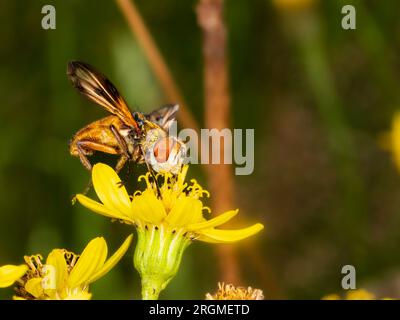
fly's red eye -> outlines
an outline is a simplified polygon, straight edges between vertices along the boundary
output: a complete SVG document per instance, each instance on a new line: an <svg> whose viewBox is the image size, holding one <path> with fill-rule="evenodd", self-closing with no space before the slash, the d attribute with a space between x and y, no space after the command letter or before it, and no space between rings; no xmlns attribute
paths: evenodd
<svg viewBox="0 0 400 320"><path fill-rule="evenodd" d="M168 161L169 156L171 151L176 143L173 138L169 137L170 138L163 138L156 142L155 146L154 147L154 155L157 161L161 163L164 162Z"/></svg>

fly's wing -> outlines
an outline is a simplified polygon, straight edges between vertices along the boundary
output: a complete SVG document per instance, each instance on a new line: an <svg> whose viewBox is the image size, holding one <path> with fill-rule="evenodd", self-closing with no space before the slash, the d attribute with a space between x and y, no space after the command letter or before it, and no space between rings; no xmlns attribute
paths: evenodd
<svg viewBox="0 0 400 320"><path fill-rule="evenodd" d="M168 104L146 115L146 119L150 121L155 123L161 127L167 132L175 119L175 117L179 109L179 105L177 104Z"/></svg>
<svg viewBox="0 0 400 320"><path fill-rule="evenodd" d="M126 124L135 127L138 131L138 126L131 113L125 101L113 84L103 75L88 64L77 61L72 61L68 63L67 74L74 87L85 96L96 103L102 106L111 113L117 116Z"/></svg>

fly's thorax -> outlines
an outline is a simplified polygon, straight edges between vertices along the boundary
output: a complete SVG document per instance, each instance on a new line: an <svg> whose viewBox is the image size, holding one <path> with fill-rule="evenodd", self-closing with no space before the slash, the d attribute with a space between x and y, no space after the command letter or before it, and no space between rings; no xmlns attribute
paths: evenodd
<svg viewBox="0 0 400 320"><path fill-rule="evenodd" d="M148 131L145 147L145 161L156 171L161 173L165 172L169 172L176 174L179 172L186 158L186 145L179 139L173 136L168 136L165 131L156 129Z"/></svg>
<svg viewBox="0 0 400 320"><path fill-rule="evenodd" d="M137 130L136 134L139 136L143 137L147 135L148 134L146 133L152 129L160 128L156 124L148 120L145 115L139 112L134 112L133 115L133 117L135 121L137 126Z"/></svg>
<svg viewBox="0 0 400 320"><path fill-rule="evenodd" d="M166 135L166 133L161 127L156 124L152 122L147 120L144 115L138 112L134 112L133 116L136 122L138 129L133 128L128 134L132 140L134 140L137 144L141 144L143 146L149 145L161 137Z"/></svg>
<svg viewBox="0 0 400 320"><path fill-rule="evenodd" d="M132 155L134 151L136 143L136 142L139 138L137 137L135 129L127 127L119 130L120 135L122 136L125 141L126 145L128 148L128 153Z"/></svg>

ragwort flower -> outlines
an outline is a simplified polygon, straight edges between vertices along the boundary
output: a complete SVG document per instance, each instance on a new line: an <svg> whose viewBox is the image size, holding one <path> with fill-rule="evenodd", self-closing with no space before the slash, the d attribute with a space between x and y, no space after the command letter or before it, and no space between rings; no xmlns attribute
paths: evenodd
<svg viewBox="0 0 400 320"><path fill-rule="evenodd" d="M50 252L44 265L42 255L25 256L24 258L26 265L18 266L4 266L0 268L0 284L10 286L13 282L17 281L14 299L41 300L87 300L91 298L91 293L89 293L89 285L103 276L115 266L128 249L132 239L132 234L124 242L118 250L107 260L108 247L103 237L96 238L89 242L81 255L77 255L64 249L55 249Z"/></svg>
<svg viewBox="0 0 400 320"><path fill-rule="evenodd" d="M142 278L142 294L145 299L157 298L160 291L164 288L177 272L185 248L194 240L215 243L229 243L241 240L251 236L263 229L263 225L258 223L246 228L235 230L224 230L215 228L231 219L237 214L239 210L231 210L209 220L205 219L203 213L210 210L202 204L201 198L210 195L195 180L191 180L190 186L185 180L188 166L184 166L177 176L167 173L157 175L158 181L154 181L150 174L139 177L139 181L146 180L146 190L136 192L130 197L117 174L112 168L104 164L98 163L93 167L92 176L94 188L101 202L95 201L81 194L77 194L77 199L81 204L95 212L110 218L119 220L125 223L135 225L138 233L138 243L135 250L134 263Z"/></svg>
<svg viewBox="0 0 400 320"><path fill-rule="evenodd" d="M250 287L244 288L246 287L236 287L231 284L227 284L223 283L218 283L218 291L214 294L206 293L206 300L264 300L263 290L257 289Z"/></svg>
<svg viewBox="0 0 400 320"><path fill-rule="evenodd" d="M346 294L343 300L377 300L376 296L372 293L364 289L356 289L352 290L349 290ZM330 294L323 297L322 300L342 300L341 296L337 294ZM383 298L383 300L392 300L392 298Z"/></svg>

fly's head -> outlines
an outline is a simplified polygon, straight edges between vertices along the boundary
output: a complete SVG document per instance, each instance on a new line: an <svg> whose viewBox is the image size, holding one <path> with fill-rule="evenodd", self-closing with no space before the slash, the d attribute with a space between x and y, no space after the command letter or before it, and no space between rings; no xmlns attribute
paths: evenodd
<svg viewBox="0 0 400 320"><path fill-rule="evenodd" d="M168 136L164 130L160 129L152 129L146 134L145 152L144 156L146 161L156 172L163 173L169 172L173 174L178 174L186 159L187 149L186 145L179 139L173 136Z"/></svg>

